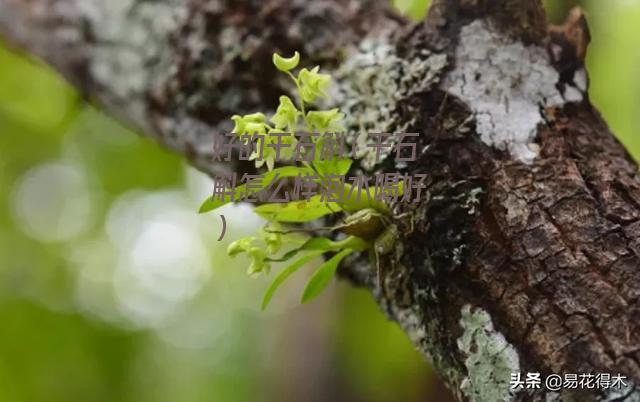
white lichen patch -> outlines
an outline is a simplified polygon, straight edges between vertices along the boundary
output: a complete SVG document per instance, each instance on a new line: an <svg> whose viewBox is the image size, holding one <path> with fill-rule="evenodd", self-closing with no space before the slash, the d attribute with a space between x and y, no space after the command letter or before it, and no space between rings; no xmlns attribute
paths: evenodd
<svg viewBox="0 0 640 402"><path fill-rule="evenodd" d="M514 394L510 388L511 374L520 371L519 358L517 352L506 340L502 334L495 330L491 318L486 311L479 309L472 310L471 305L465 305L461 312L460 324L464 332L457 342L459 350L467 357L464 362L467 369L467 377L462 381L461 390L471 402L491 402L510 401Z"/></svg>
<svg viewBox="0 0 640 402"><path fill-rule="evenodd" d="M398 308L394 305L394 313L397 320L414 345L421 345L426 341L428 334L425 326L421 318L417 308Z"/></svg>
<svg viewBox="0 0 640 402"><path fill-rule="evenodd" d="M580 68L582 69L577 70L574 74L573 80L578 90L582 92L586 92L588 88L588 78L586 70L584 68Z"/></svg>
<svg viewBox="0 0 640 402"><path fill-rule="evenodd" d="M505 36L482 20L476 20L461 29L458 45L455 56L455 68L447 74L441 85L444 90L464 101L475 114L476 128L483 142L499 149L509 151L513 157L526 163L531 163L538 154L539 149L534 142L536 137L538 124L543 121L542 109L552 106L560 106L567 102L576 102L582 100L583 95L578 88L570 87L563 94L555 87L560 75L551 64L549 54L544 48L537 46L525 46L520 42Z"/></svg>

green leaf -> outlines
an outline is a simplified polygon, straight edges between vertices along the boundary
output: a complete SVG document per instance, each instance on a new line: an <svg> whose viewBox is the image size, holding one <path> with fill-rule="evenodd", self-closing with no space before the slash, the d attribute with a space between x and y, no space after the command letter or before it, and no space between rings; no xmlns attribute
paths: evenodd
<svg viewBox="0 0 640 402"><path fill-rule="evenodd" d="M262 304L262 310L266 309L272 298L277 289L294 273L305 265L312 260L322 255L324 251L315 251L304 256L297 260L287 267L280 272L272 282L265 293L263 297Z"/></svg>
<svg viewBox="0 0 640 402"><path fill-rule="evenodd" d="M430 1L428 0L392 0L394 7L402 14L416 21L420 21L424 19L427 13Z"/></svg>
<svg viewBox="0 0 640 402"><path fill-rule="evenodd" d="M300 61L300 54L296 51L293 56L289 58L285 58L281 56L276 53L273 54L273 63L277 69L283 72L287 72L297 67Z"/></svg>
<svg viewBox="0 0 640 402"><path fill-rule="evenodd" d="M266 219L289 223L301 223L313 221L327 215L341 211L340 207L334 203L330 206L325 202L321 201L321 195L316 195L308 201L304 200L286 203L280 203L266 204L256 207L254 211L259 215Z"/></svg>
<svg viewBox="0 0 640 402"><path fill-rule="evenodd" d="M277 175L278 178L302 176L315 174L312 170L306 167L287 166L281 168L275 169L263 175L260 187L257 191L267 188ZM231 197L226 195L225 195L224 199L213 199L213 197L209 197L204 201L199 210L199 213L205 213L213 211L231 202ZM246 191L246 185L241 185L236 187L233 198L236 200L240 198Z"/></svg>
<svg viewBox="0 0 640 402"><path fill-rule="evenodd" d="M353 162L350 158L340 158L336 157L331 160L317 160L312 162L313 166L322 176L326 176L333 175L342 176L347 174Z"/></svg>
<svg viewBox="0 0 640 402"><path fill-rule="evenodd" d="M336 158L332 161L334 165L331 167L335 170L333 174L342 175L346 175L349 171L354 161L348 158Z"/></svg>
<svg viewBox="0 0 640 402"><path fill-rule="evenodd" d="M289 251L279 258L269 258L269 262L282 262L287 261L294 257L298 254L303 251L308 251L315 250L324 252L334 250L335 244L331 239L323 237L313 237L307 241L301 246L297 248L293 249Z"/></svg>
<svg viewBox="0 0 640 402"><path fill-rule="evenodd" d="M318 268L307 284L303 292L301 299L301 303L306 303L318 296L328 285L334 276L340 262L347 256L354 251L350 249L345 249L334 256Z"/></svg>
<svg viewBox="0 0 640 402"><path fill-rule="evenodd" d="M384 202L374 199L375 188L371 186L368 190L362 189L359 201L357 197L358 188L354 188L352 192L353 185L345 183L344 188L345 199L340 205L344 210L351 213L368 208L374 209L384 214L388 214L390 212L388 207ZM351 191L351 195L349 198L348 196Z"/></svg>
<svg viewBox="0 0 640 402"><path fill-rule="evenodd" d="M310 239L301 246L289 251L279 258L268 258L267 261L272 262L282 262L287 261L303 251L309 251L316 250L325 252L330 251L337 251L344 248L350 248L356 251L363 251L370 247L370 244L364 240L354 236L350 236L342 241L334 241L325 237L314 237Z"/></svg>
<svg viewBox="0 0 640 402"><path fill-rule="evenodd" d="M345 239L339 242L341 248L346 248L350 249L354 251L361 252L366 250L370 248L372 244L356 236L350 236Z"/></svg>
<svg viewBox="0 0 640 402"><path fill-rule="evenodd" d="M341 242L334 241L329 238L325 237L313 237L303 245L303 250L316 250L329 251L334 250L339 247L341 247Z"/></svg>
<svg viewBox="0 0 640 402"><path fill-rule="evenodd" d="M404 195L405 187L404 189L404 184L405 184L404 180L403 180L398 183L398 195L400 196Z"/></svg>

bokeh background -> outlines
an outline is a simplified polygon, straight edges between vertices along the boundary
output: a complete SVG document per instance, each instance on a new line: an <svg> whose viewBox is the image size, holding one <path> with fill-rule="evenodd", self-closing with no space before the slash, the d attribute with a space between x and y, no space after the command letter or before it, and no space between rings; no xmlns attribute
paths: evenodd
<svg viewBox="0 0 640 402"><path fill-rule="evenodd" d="M248 206L228 206L224 211L230 226L224 242L216 242L221 227L215 215L197 216L196 209L212 188L208 178L148 140L142 138L83 102L76 92L47 67L9 50L0 42L0 402L120 401L125 402L204 401L222 402L321 401L347 402L444 401L449 398L427 365L394 323L388 323L367 293L338 282L313 303L299 307L297 300L305 275L286 284L267 313L259 310L260 299L268 279L252 279L245 275L247 260L229 260L224 251L229 242L254 232L261 223ZM640 0L592 0L579 3L587 10L593 39L588 56L592 98L613 129L634 155L640 158ZM547 1L552 20L560 22L575 1ZM398 7L420 18L425 5L408 9L409 0L397 0Z"/></svg>

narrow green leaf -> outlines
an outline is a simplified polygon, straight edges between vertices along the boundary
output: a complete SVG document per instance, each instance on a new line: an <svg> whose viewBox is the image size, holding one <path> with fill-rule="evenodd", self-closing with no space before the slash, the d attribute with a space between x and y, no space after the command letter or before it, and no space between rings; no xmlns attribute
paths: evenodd
<svg viewBox="0 0 640 402"><path fill-rule="evenodd" d="M353 187L351 184L344 184L345 199L339 204L346 212L356 212L367 208L371 208L385 214L389 214L389 207L383 202L379 200L375 200L374 197L375 188L371 187L368 190L362 189L359 200L357 197L358 189ZM352 195L349 197L349 192Z"/></svg>
<svg viewBox="0 0 640 402"><path fill-rule="evenodd" d="M330 160L317 160L312 162L314 167L320 174L324 176L335 175L341 176L347 174L353 162L350 158L335 157Z"/></svg>
<svg viewBox="0 0 640 402"><path fill-rule="evenodd" d="M350 249L354 251L361 252L366 250L370 248L372 244L363 239L356 236L350 236L345 239L339 242L338 243L340 248L346 248Z"/></svg>
<svg viewBox="0 0 640 402"><path fill-rule="evenodd" d="M347 247L357 251L364 251L371 245L364 240L354 236L350 236L342 241L334 241L325 237L314 237L309 239L301 246L289 251L281 256L280 258L267 258L267 261L272 262L282 262L287 261L294 257L302 251L320 251L324 252L331 251L336 251Z"/></svg>
<svg viewBox="0 0 640 402"><path fill-rule="evenodd" d="M394 7L402 14L410 18L415 21L419 21L423 20L426 16L430 2L429 0L392 0Z"/></svg>
<svg viewBox="0 0 640 402"><path fill-rule="evenodd" d="M271 262L283 262L287 261L296 256L300 252L305 250L304 246L303 246L291 250L282 255L281 257L277 258L269 258L270 263Z"/></svg>
<svg viewBox="0 0 640 402"><path fill-rule="evenodd" d="M259 215L266 219L287 223L303 223L312 221L333 213L340 212L341 208L335 203L328 204L328 203L321 201L321 195L313 196L309 201L304 200L286 203L278 203L266 204L256 207L254 211Z"/></svg>
<svg viewBox="0 0 640 402"><path fill-rule="evenodd" d="M285 167L277 168L263 175L260 187L257 191L267 188L276 176L280 178L287 177L294 177L299 175L303 176L315 174L312 170L306 167L287 166ZM210 212L231 202L231 196L225 196L224 199L213 199L213 197L209 197L204 201L199 210L199 213L205 213ZM246 191L246 185L241 185L235 188L234 199L239 199Z"/></svg>
<svg viewBox="0 0 640 402"><path fill-rule="evenodd" d="M340 262L347 256L354 251L350 249L345 249L334 256L318 268L304 289L301 299L301 303L306 303L318 296L328 285L334 276Z"/></svg>
<svg viewBox="0 0 640 402"><path fill-rule="evenodd" d="M312 260L323 254L324 251L315 251L304 256L297 260L287 267L280 272L272 282L265 293L263 297L262 304L262 310L266 309L272 298L277 289L294 273L305 265Z"/></svg>
<svg viewBox="0 0 640 402"><path fill-rule="evenodd" d="M302 251L321 251L323 252L335 250L335 248L338 243L331 240L331 239L324 237L314 237L311 238L298 248L291 250L286 253L281 257L277 259L270 259L270 261L275 262L281 262L286 261L292 258Z"/></svg>

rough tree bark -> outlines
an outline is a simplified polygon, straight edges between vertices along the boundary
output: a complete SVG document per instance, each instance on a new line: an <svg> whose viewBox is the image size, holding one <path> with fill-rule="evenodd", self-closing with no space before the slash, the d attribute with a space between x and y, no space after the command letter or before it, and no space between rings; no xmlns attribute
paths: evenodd
<svg viewBox="0 0 640 402"><path fill-rule="evenodd" d="M229 130L228 117L233 113L273 109L279 94L292 88L271 69L270 57L274 50L286 54L298 49L309 64L321 64L338 78L332 100L347 112L350 139L361 142L365 132L420 132L420 157L415 163L397 166L388 158L377 164L367 152L360 155L356 169L428 173L428 192L419 205L412 206L413 230L403 230L396 252L384 260L386 293L381 292L367 264L359 259L342 268L342 276L369 287L386 313L401 325L418 348L429 358L459 399L477 401L640 400L640 393L633 385L621 392L527 390L509 391L511 372L572 373L621 373L640 383L640 180L637 166L589 102L584 57L590 34L580 10L574 10L563 27L547 27L544 11L538 0L435 0L426 23L412 25L389 12L385 1L293 0L109 0L0 0L0 32L7 41L50 62L85 94L208 173L249 167L212 164L212 135Z"/></svg>

